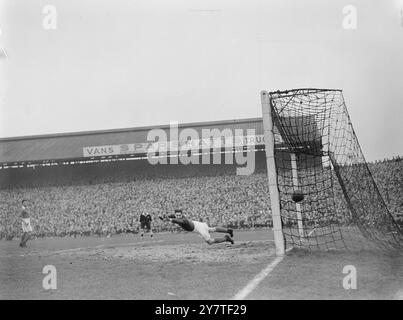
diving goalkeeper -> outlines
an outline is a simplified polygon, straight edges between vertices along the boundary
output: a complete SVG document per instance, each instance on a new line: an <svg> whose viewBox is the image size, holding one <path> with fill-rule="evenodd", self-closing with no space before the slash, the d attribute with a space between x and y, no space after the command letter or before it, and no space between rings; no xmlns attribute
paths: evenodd
<svg viewBox="0 0 403 320"><path fill-rule="evenodd" d="M175 210L175 214L172 214L167 216L159 217L162 221L169 221L182 227L185 231L198 233L209 245L225 242L229 242L234 245L234 240L232 239L233 235L233 230L228 228L218 227L211 227L206 224L207 223L191 220L185 217L181 210ZM214 232L227 233L223 238L212 238L209 232Z"/></svg>

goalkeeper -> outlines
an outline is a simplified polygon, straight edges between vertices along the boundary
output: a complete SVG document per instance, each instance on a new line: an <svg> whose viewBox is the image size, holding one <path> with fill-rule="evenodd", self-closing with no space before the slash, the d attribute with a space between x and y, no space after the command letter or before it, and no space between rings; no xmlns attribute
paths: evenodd
<svg viewBox="0 0 403 320"><path fill-rule="evenodd" d="M191 232L193 231L197 233L210 245L218 243L227 242L234 244L234 240L232 239L233 235L233 230L228 228L218 227L210 227L205 223L188 219L182 212L182 210L175 210L175 214L172 214L167 216L159 217L161 220L165 221L169 220L170 222L178 225L186 231ZM209 232L213 232L228 233L222 238L212 238Z"/></svg>

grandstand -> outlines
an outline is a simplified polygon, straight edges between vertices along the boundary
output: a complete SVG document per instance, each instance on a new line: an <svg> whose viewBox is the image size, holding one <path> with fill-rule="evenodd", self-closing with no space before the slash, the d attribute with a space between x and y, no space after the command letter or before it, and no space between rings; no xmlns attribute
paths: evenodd
<svg viewBox="0 0 403 320"><path fill-rule="evenodd" d="M188 166L180 164L176 166L151 165L147 158L147 148L150 144L147 140L147 134L150 130L158 128L166 131L169 140L169 126L154 127L147 127L46 135L25 137L7 138L0 139L0 185L2 189L35 186L83 184L90 184L117 181L131 181L146 178L179 177L229 172L234 173L235 165L225 165L223 160L221 166L210 165ZM216 129L220 130L229 129L233 131L237 129L254 129L257 137L262 135L262 119L245 119L243 120L221 121L202 123L182 124L179 129L191 128L197 130L200 134L202 129ZM257 153L257 162L260 169L265 166L261 154ZM256 146L256 152L264 151L264 142L259 142Z"/></svg>

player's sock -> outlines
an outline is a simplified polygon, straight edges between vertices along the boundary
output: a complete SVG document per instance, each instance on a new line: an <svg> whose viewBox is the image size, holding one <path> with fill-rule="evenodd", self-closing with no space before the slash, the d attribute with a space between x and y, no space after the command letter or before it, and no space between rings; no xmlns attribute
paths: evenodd
<svg viewBox="0 0 403 320"><path fill-rule="evenodd" d="M24 235L23 238L21 240L20 245L19 243L20 247L24 248L22 247L26 247L26 238Z"/></svg>
<svg viewBox="0 0 403 320"><path fill-rule="evenodd" d="M27 238L27 233L24 233L21 238L20 244L20 248L21 247L27 246L25 245Z"/></svg>
<svg viewBox="0 0 403 320"><path fill-rule="evenodd" d="M230 233L230 234L232 233L232 229L230 229L222 227L215 227L215 232L226 233Z"/></svg>
<svg viewBox="0 0 403 320"><path fill-rule="evenodd" d="M228 235L225 235L226 242L227 241L232 243L230 244L234 244L234 240Z"/></svg>

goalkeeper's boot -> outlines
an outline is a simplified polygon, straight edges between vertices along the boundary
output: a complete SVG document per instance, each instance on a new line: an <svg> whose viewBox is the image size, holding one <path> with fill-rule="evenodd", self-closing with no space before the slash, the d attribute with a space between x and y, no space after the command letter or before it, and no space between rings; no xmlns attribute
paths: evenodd
<svg viewBox="0 0 403 320"><path fill-rule="evenodd" d="M228 228L230 229L228 229L228 234L229 234L232 239L233 237L233 229Z"/></svg>

